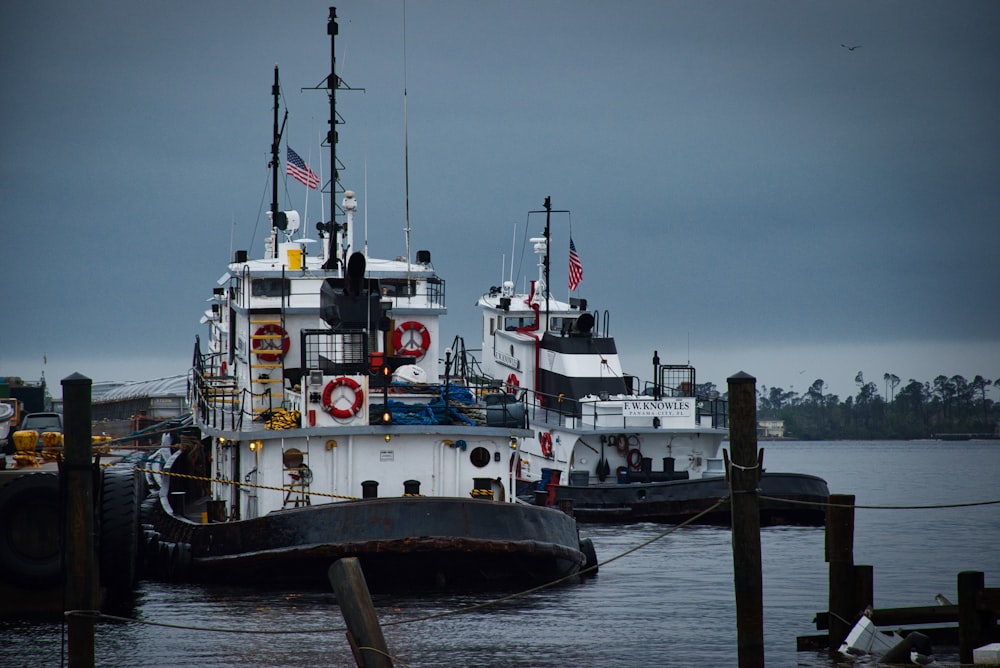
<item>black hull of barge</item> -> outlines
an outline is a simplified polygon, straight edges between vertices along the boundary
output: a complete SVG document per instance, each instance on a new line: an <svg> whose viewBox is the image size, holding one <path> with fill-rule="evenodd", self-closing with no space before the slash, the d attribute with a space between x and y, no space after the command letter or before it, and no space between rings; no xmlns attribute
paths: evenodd
<svg viewBox="0 0 1000 668"><path fill-rule="evenodd" d="M565 485L555 487L554 506L571 510L577 521L596 523L627 523L642 522L679 523L690 519L711 508L729 494L728 483L724 477L690 480L676 480L660 482L618 484L611 483L582 486ZM760 497L759 502L761 526L823 526L825 522L825 507L829 494L827 483L821 478L806 474L765 472L759 485ZM697 523L728 526L732 523L729 502L698 518Z"/></svg>
<svg viewBox="0 0 1000 668"><path fill-rule="evenodd" d="M585 560L574 519L557 509L468 498L402 497L357 500L280 510L255 519L199 524L177 515L157 496L145 504L144 522L153 527L146 535L158 545L145 547L153 576L172 581L221 582L261 587L293 583L303 586L329 587L328 567L340 557L358 557L370 590L382 593L427 589L521 589L577 574Z"/></svg>

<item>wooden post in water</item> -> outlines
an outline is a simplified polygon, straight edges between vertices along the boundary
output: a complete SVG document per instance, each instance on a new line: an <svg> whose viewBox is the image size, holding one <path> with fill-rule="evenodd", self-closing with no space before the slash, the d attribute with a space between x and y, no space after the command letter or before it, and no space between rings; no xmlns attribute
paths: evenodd
<svg viewBox="0 0 1000 668"><path fill-rule="evenodd" d="M984 640L983 636L984 626L977 599L985 586L985 573L976 571L963 571L958 574L957 579L959 626L959 661L964 664L972 664L974 659L973 651L982 644Z"/></svg>
<svg viewBox="0 0 1000 668"><path fill-rule="evenodd" d="M758 489L760 477L759 458L757 450L755 377L740 371L727 379L730 412L729 433L732 451L731 464L728 472L731 496L732 538L737 624L737 637L740 668L764 668L762 569Z"/></svg>
<svg viewBox="0 0 1000 668"><path fill-rule="evenodd" d="M61 483L65 492L62 496L65 503L61 513L64 519L65 604L67 610L95 611L98 607L98 586L95 560L93 472L91 440L91 379L75 373L62 380L64 404L64 462L61 468ZM95 662L94 619L88 616L73 615L68 618L68 659L70 668L92 668Z"/></svg>
<svg viewBox="0 0 1000 668"><path fill-rule="evenodd" d="M854 511L855 495L831 494L828 499L825 536L826 560L829 564L828 604L829 614L828 634L830 652L836 652L851 630L855 616L859 613L856 597L855 567L853 561ZM874 602L867 600L865 604Z"/></svg>
<svg viewBox="0 0 1000 668"><path fill-rule="evenodd" d="M328 571L328 577L335 592L338 603L348 628L347 636L359 668L392 668L393 665L358 559L354 557L346 557L333 562Z"/></svg>

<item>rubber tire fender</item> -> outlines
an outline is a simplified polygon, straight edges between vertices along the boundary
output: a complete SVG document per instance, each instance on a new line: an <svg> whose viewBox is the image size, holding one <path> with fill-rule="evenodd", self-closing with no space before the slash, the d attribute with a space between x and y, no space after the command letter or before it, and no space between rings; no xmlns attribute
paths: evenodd
<svg viewBox="0 0 1000 668"><path fill-rule="evenodd" d="M592 577L598 575L598 561L595 548L591 538L582 538L579 543L580 551L585 555L585 560L580 570L594 568L581 576L583 577Z"/></svg>
<svg viewBox="0 0 1000 668"><path fill-rule="evenodd" d="M50 473L32 473L15 478L0 488L0 578L20 587L44 587L58 585L62 580L62 570L59 534L60 520L60 488L58 476ZM24 551L26 534L38 539L34 553Z"/></svg>
<svg viewBox="0 0 1000 668"><path fill-rule="evenodd" d="M131 592L136 579L136 566L139 548L140 525L139 521L141 488L138 474L132 467L113 466L103 470L101 485L99 550L101 584L116 594Z"/></svg>

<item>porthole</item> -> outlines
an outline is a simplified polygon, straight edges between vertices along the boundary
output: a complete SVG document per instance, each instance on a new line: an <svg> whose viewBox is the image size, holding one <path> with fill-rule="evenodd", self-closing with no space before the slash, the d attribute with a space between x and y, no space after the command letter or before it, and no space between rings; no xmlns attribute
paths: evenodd
<svg viewBox="0 0 1000 668"><path fill-rule="evenodd" d="M483 447L475 447L470 454L470 460L473 465L479 468L487 466L490 462L492 458L489 450Z"/></svg>

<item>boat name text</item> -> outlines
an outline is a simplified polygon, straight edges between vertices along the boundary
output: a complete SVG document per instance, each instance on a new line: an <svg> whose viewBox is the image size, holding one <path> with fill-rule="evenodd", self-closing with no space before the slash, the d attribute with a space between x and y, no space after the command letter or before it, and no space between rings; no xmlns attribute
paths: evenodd
<svg viewBox="0 0 1000 668"><path fill-rule="evenodd" d="M623 405L623 417L687 417L691 415L693 410L693 402L689 399L673 399L671 400L626 400Z"/></svg>
<svg viewBox="0 0 1000 668"><path fill-rule="evenodd" d="M500 364L515 370L520 370L520 359L495 350L494 354L495 360Z"/></svg>

